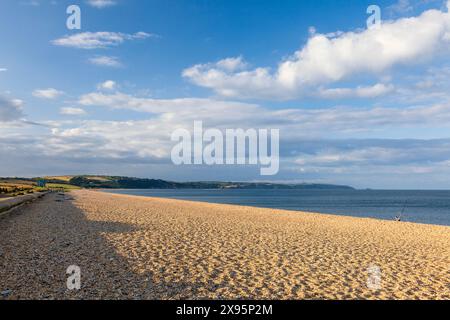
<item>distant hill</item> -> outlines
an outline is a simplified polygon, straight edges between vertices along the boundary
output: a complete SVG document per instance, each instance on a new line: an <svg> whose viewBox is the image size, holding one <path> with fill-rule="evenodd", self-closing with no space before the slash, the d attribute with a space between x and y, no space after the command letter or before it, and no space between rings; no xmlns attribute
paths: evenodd
<svg viewBox="0 0 450 320"><path fill-rule="evenodd" d="M306 183L298 184L255 183L239 182L175 182L156 179L149 179L115 176L97 176L82 175L78 176L70 176L44 177L48 183L68 184L84 188L124 189L293 189L316 190L334 190L338 189L347 190L352 190L352 187L346 186L327 184L310 184ZM32 180L38 180L43 178L33 178Z"/></svg>

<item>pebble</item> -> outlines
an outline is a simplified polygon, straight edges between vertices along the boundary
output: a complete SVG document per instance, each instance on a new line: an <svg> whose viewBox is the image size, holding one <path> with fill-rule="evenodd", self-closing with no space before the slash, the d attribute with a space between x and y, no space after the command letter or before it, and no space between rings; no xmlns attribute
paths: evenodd
<svg viewBox="0 0 450 320"><path fill-rule="evenodd" d="M73 193L76 202L55 203L56 195L51 194L29 206L19 208L16 214L0 221L0 247L3 255L0 259L0 299L80 299L87 300L110 299L250 299L395 299L449 299L448 274L448 251L450 240L449 227L402 224L364 219L335 217L261 209L250 209L224 205L188 203L163 199L150 199L113 195L82 190ZM366 265L373 262L380 263L383 279L396 279L406 287L396 291L390 284L379 293L366 290ZM81 290L68 290L66 268L75 264L81 268ZM384 255L390 258L383 263Z"/></svg>
<svg viewBox="0 0 450 320"><path fill-rule="evenodd" d="M8 289L6 290L5 290L0 293L2 297L6 297L10 295L12 292L12 291Z"/></svg>

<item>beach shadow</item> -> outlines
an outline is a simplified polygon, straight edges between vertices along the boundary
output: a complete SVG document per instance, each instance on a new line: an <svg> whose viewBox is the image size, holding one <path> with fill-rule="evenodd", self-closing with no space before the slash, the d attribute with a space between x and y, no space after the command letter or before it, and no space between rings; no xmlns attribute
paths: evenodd
<svg viewBox="0 0 450 320"><path fill-rule="evenodd" d="M25 268L20 268L12 263L6 267L11 269L0 271L0 277L3 273L11 275L0 287L12 291L8 299L75 299L87 300L110 299L140 300L153 299L187 299L198 298L199 284L164 281L162 277L155 277L155 271L139 273L125 256L119 253L117 249L107 238L109 234L131 234L140 230L137 226L118 222L96 221L88 220L84 211L80 210L73 202L73 198L54 193L47 195L44 199L24 208L13 217L18 220L31 219L32 231L25 235L25 240L11 245L16 250L15 255L19 260L17 266L30 262ZM81 289L69 290L67 286L68 278L72 275L66 271L72 266L80 267L81 275ZM25 281L29 282L26 287L21 285ZM4 227L1 223L0 230Z"/></svg>

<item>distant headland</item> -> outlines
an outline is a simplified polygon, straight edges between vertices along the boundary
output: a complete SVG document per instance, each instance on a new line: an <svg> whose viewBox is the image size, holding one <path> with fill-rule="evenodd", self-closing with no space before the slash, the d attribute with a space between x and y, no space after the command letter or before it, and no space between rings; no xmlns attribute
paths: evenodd
<svg viewBox="0 0 450 320"><path fill-rule="evenodd" d="M53 176L30 178L0 178L0 182L9 182L20 181L21 184L30 183L36 184L43 183L53 186L69 187L70 186L81 188L104 189L293 189L316 190L334 190L338 189L347 190L355 189L349 186L328 184L305 183L291 184L260 182L230 182L208 181L186 182L177 182L158 179L139 178L119 176L81 175L74 176Z"/></svg>

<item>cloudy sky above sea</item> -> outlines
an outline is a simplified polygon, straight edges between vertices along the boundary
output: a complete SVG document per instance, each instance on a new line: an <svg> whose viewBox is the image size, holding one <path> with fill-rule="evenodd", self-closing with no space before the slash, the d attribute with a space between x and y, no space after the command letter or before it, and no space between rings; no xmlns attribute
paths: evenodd
<svg viewBox="0 0 450 320"><path fill-rule="evenodd" d="M450 189L450 2L438 0L322 1L190 0L97 0L75 1L51 0L2 0L0 6L0 176L30 176L72 174L124 175L182 181L199 180L306 182L345 184L360 188ZM171 161L171 133L178 128L192 129L196 120L202 120L205 128L280 129L280 171L276 176L262 177L258 166L174 166ZM67 7L74 4L81 8L81 30L70 30L66 28ZM380 6L382 23L379 28L367 28L367 7L373 4Z"/></svg>

